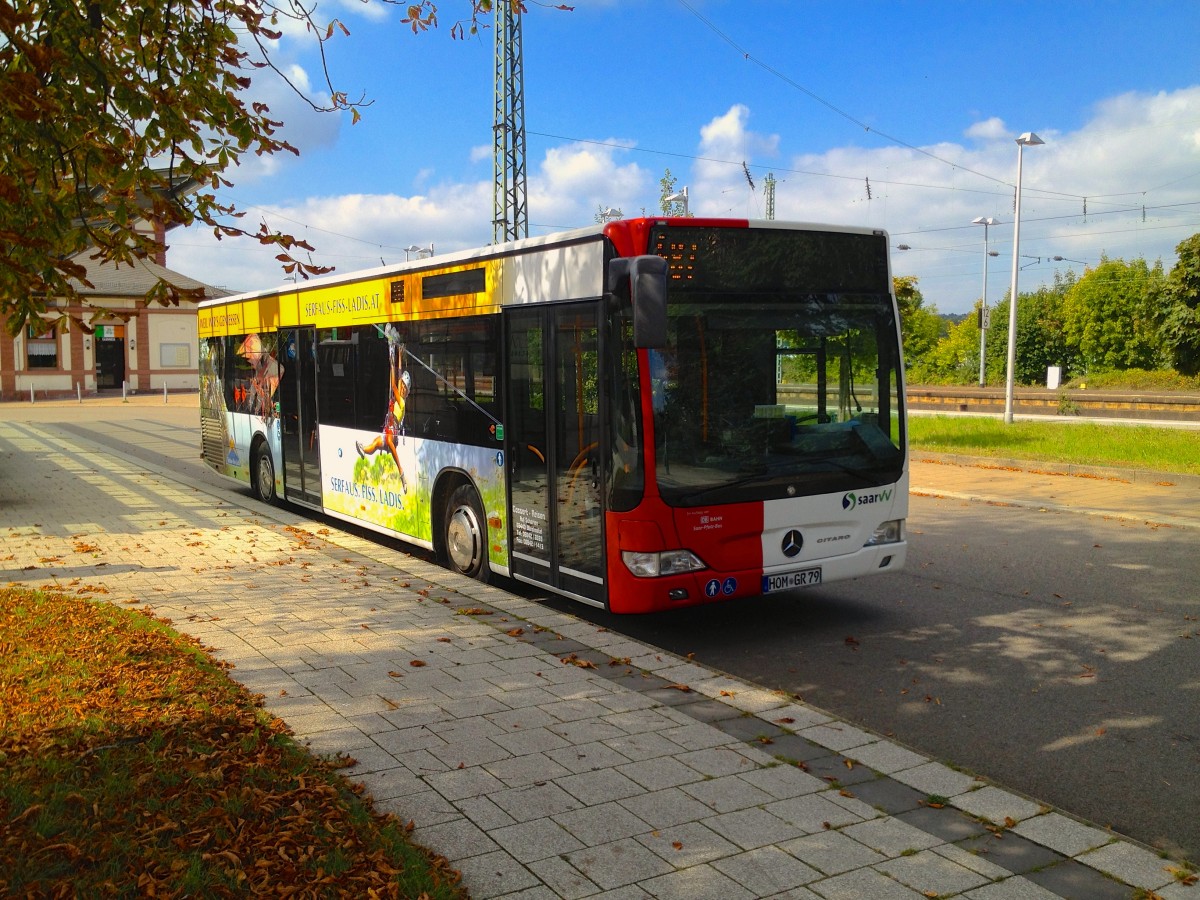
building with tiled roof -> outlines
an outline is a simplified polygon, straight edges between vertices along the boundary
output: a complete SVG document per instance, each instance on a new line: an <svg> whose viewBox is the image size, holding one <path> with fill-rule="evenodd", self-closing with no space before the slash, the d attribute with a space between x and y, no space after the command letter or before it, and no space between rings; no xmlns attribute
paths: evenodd
<svg viewBox="0 0 1200 900"><path fill-rule="evenodd" d="M65 322L43 330L32 323L10 338L0 317L0 400L90 395L105 391L153 392L198 390L196 303L201 299L227 296L229 292L166 268L165 234L160 227L155 231L159 249L156 258L120 265L88 259L86 252L75 259L86 267L89 286L77 280L74 286L89 305L52 302L45 315L50 321L64 314L90 322L96 328L92 334ZM145 297L160 279L179 289L195 299L181 299L177 306L146 305ZM112 311L109 317L92 317L96 307Z"/></svg>

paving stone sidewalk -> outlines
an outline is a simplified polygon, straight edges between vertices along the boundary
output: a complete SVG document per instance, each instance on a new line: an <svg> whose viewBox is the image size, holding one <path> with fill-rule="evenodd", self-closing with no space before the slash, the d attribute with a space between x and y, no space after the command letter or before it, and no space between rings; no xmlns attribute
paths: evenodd
<svg viewBox="0 0 1200 900"><path fill-rule="evenodd" d="M219 494L81 441L67 446L49 426L0 421L0 578L7 583L91 592L101 586L114 604L140 602L205 643L317 753L346 753L358 761L346 774L364 784L379 808L415 823L415 838L454 862L473 898L871 898L963 897L972 900L1033 900L1056 897L1200 899L1200 888L1180 884L1157 853L952 768L777 693L770 692L309 519Z"/></svg>

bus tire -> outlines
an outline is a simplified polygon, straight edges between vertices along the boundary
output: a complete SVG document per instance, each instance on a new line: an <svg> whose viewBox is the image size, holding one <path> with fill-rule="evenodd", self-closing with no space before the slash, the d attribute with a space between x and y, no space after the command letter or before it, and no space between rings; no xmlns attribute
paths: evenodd
<svg viewBox="0 0 1200 900"><path fill-rule="evenodd" d="M490 577L490 567L488 561L488 534L482 504L475 489L470 484L462 484L452 492L447 503L443 520L443 539L446 564L451 570L486 583Z"/></svg>
<svg viewBox="0 0 1200 900"><path fill-rule="evenodd" d="M275 472L272 458L269 447L265 443L261 443L253 453L252 487L255 497L263 503L272 504L276 503L275 480Z"/></svg>

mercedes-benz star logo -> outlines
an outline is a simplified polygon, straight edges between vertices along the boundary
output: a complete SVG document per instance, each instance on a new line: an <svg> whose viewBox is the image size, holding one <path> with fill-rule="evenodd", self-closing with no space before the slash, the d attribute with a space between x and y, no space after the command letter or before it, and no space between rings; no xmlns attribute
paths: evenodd
<svg viewBox="0 0 1200 900"><path fill-rule="evenodd" d="M784 536L781 547L784 555L789 558L797 556L801 551L803 543L803 537L800 531L792 529Z"/></svg>

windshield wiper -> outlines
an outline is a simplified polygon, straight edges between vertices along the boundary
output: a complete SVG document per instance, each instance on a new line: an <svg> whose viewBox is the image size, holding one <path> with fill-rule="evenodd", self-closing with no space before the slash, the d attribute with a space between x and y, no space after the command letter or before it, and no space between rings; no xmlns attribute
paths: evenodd
<svg viewBox="0 0 1200 900"><path fill-rule="evenodd" d="M731 480L723 483L681 494L679 499L687 503L693 503L711 494L731 489L734 489L780 477L765 470L760 472Z"/></svg>
<svg viewBox="0 0 1200 900"><path fill-rule="evenodd" d="M841 472L855 477L866 483L878 483L879 467L869 469L859 466L852 466L834 459L827 459L820 462Z"/></svg>

